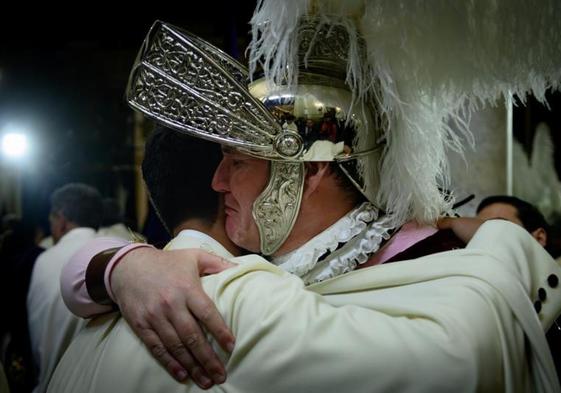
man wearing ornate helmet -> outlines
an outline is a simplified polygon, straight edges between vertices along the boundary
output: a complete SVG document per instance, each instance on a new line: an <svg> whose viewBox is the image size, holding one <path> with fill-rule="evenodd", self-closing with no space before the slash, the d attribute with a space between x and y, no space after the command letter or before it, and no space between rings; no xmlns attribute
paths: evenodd
<svg viewBox="0 0 561 393"><path fill-rule="evenodd" d="M164 24L156 24L149 35L131 77L128 99L132 106L158 121L177 130L220 142L224 147L224 158L214 176L212 187L225 194L226 231L235 244L270 257L274 264L300 277L307 284L317 283L350 271L362 264L375 264L398 259L400 254L417 244L417 256L428 253L420 243L434 235L435 230L415 224L404 225L409 218L423 223L437 217L450 202L438 192L437 179L444 158L436 153L433 163L422 161L401 178L395 178L405 167L395 160L400 148L387 131L394 120L387 107L388 97L381 97L385 81L363 83L372 70L363 65L365 45L357 36L357 30L342 17L336 24L325 24L320 17L298 20L294 30L296 46L292 45L293 53L282 53L282 42L264 62L265 78L257 80L244 87L247 76L243 68L219 51L195 37ZM330 137L311 141L302 140L303 131L286 125L288 116L294 116L297 127L311 122L325 122ZM284 56L297 62L291 64L267 62ZM402 157L403 162L420 158L413 148L410 157ZM395 133L413 126L408 123L394 128ZM425 121L444 119L419 115L418 120ZM397 143L411 143L415 138L404 136ZM441 144L448 136L444 133L437 138ZM428 179L421 191L414 187ZM266 42L268 35L264 32L259 42ZM262 6L262 10L275 5L271 2ZM376 253L387 239L383 252ZM270 22L264 29L275 29ZM381 165L383 177L378 176ZM418 175L416 181L407 181Z"/></svg>

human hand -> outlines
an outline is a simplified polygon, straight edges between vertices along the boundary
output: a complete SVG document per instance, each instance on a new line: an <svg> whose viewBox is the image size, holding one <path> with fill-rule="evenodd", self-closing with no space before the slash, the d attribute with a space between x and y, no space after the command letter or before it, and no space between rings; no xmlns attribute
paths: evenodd
<svg viewBox="0 0 561 393"><path fill-rule="evenodd" d="M200 280L200 276L217 273L234 266L223 258L195 249L165 251L149 248L139 248L132 251L124 256L114 269L111 276L111 285L114 296L124 318L154 356L177 381L184 381L189 375L200 387L205 389L225 381L226 375L225 368L208 342L201 328L203 326L211 333L223 349L229 352L233 349L235 339L224 322L215 305L203 290Z"/></svg>
<svg viewBox="0 0 561 393"><path fill-rule="evenodd" d="M481 219L473 217L442 217L437 222L437 227L442 230L447 229L451 229L457 237L467 244L471 239L475 233L479 228L485 221Z"/></svg>

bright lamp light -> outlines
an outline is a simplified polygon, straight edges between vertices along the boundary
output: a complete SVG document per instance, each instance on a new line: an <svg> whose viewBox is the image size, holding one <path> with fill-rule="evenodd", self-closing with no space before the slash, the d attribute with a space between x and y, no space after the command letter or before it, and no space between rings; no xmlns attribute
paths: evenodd
<svg viewBox="0 0 561 393"><path fill-rule="evenodd" d="M26 135L19 133L8 133L3 136L2 141L2 150L5 155L11 157L20 157L26 154L28 147L28 141Z"/></svg>

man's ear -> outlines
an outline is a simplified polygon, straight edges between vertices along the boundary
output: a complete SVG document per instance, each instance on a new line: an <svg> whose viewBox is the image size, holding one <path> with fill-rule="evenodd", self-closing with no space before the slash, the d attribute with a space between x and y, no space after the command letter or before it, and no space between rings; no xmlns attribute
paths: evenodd
<svg viewBox="0 0 561 393"><path fill-rule="evenodd" d="M61 229L63 232L63 234L67 233L70 229L70 225L71 225L70 221L67 219L63 213L59 213L59 221Z"/></svg>
<svg viewBox="0 0 561 393"><path fill-rule="evenodd" d="M331 168L329 162L306 162L305 165L306 174L305 175L305 181L303 195L303 199L309 198L318 189L322 179L327 176L331 173Z"/></svg>
<svg viewBox="0 0 561 393"><path fill-rule="evenodd" d="M544 247L546 246L547 242L547 234L545 230L545 229L540 227L532 232L531 235Z"/></svg>

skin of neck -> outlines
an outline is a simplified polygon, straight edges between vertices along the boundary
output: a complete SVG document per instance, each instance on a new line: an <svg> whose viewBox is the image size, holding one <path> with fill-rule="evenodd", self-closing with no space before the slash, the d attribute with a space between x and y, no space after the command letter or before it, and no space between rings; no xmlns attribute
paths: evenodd
<svg viewBox="0 0 561 393"><path fill-rule="evenodd" d="M337 183L336 176L326 167L320 167L317 172L307 176L302 200L299 215L289 236L285 242L273 256L280 256L290 252L300 247L335 223L355 207L356 203Z"/></svg>
<svg viewBox="0 0 561 393"><path fill-rule="evenodd" d="M241 256L241 249L235 245L227 236L225 230L224 222L225 216L224 211L221 207L219 217L210 224L208 221L197 218L187 219L173 229L173 237L177 236L182 230L195 230L206 234L216 240L230 252L234 256Z"/></svg>
<svg viewBox="0 0 561 393"><path fill-rule="evenodd" d="M52 233L53 240L54 244L58 243L59 240L72 230L79 227L78 225L71 221L69 221L65 218L61 219L64 220L59 224L60 226L60 231L57 233Z"/></svg>

